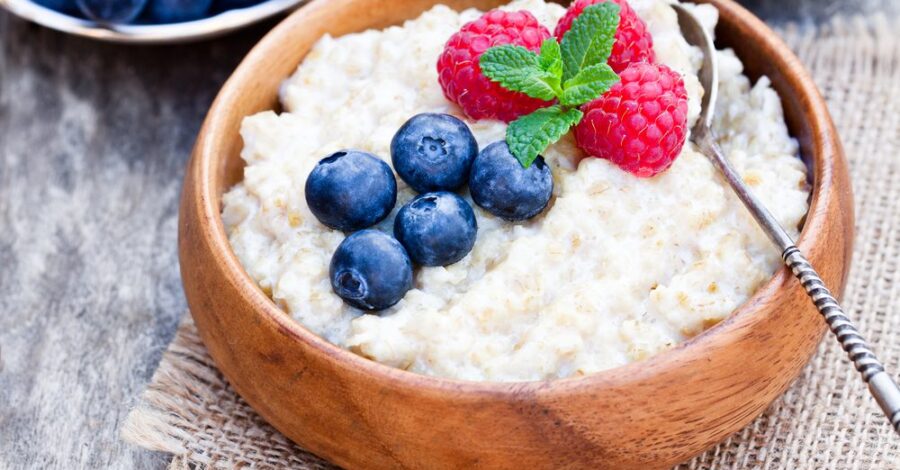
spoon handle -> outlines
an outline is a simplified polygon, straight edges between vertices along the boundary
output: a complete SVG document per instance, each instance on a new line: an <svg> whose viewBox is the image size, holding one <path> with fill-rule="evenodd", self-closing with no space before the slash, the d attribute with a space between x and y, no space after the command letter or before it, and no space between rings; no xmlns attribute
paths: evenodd
<svg viewBox="0 0 900 470"><path fill-rule="evenodd" d="M714 132L707 126L702 124L695 127L692 138L702 152L709 157L766 233L782 251L782 259L800 282L859 373L896 432L900 435L900 388L889 374L885 372L884 367L828 289L819 275L780 224L749 189L724 155L717 143Z"/></svg>
<svg viewBox="0 0 900 470"><path fill-rule="evenodd" d="M796 246L791 245L781 254L784 262L798 279L824 318L830 329L852 361L872 394L896 431L900 434L900 388L886 372L882 364L828 289L818 274Z"/></svg>

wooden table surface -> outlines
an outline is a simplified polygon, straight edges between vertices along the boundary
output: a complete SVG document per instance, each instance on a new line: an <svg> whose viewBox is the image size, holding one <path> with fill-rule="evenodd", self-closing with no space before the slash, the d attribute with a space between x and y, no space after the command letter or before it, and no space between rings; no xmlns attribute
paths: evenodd
<svg viewBox="0 0 900 470"><path fill-rule="evenodd" d="M177 207L183 169L204 114L224 80L255 41L274 23L267 23L219 40L179 46L134 47L105 44L68 36L31 25L0 11L0 468L165 468L167 456L129 446L118 439L119 425L152 374L186 307L181 287L176 252ZM900 11L899 0L744 0L753 10L772 23L785 21L820 22L835 14Z"/></svg>

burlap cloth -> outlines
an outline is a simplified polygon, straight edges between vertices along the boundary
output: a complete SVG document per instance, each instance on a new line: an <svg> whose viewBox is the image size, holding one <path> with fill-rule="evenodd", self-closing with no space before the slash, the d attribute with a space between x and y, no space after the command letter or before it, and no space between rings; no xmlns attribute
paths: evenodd
<svg viewBox="0 0 900 470"><path fill-rule="evenodd" d="M811 71L826 98L850 159L857 211L855 259L843 304L893 373L900 371L900 283L894 283L900 260L900 43L897 39L900 18L879 17L838 19L819 29L789 25L779 31ZM759 418L723 443L679 468L686 469L730 468L751 469L900 469L900 439L894 436L835 341L828 337L796 383ZM207 354L188 315L183 322L146 391L126 420L122 431L123 439L146 448L174 454L171 468L286 468L317 469L332 468L328 463L304 451L264 422L228 385Z"/></svg>

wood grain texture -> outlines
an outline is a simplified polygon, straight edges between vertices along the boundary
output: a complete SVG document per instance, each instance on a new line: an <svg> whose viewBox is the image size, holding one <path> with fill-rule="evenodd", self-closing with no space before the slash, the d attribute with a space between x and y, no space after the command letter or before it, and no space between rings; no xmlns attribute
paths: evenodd
<svg viewBox="0 0 900 470"><path fill-rule="evenodd" d="M724 322L677 348L646 361L576 379L512 384L464 382L416 375L368 361L332 345L304 329L276 307L243 271L230 249L219 215L221 194L241 178L239 123L244 116L275 107L278 87L322 33L336 35L398 23L429 8L434 0L317 0L282 23L257 45L228 81L210 110L187 171L179 224L180 259L186 294L195 322L213 358L235 389L268 421L300 445L339 464L354 468L456 468L480 465L489 468L664 468L697 454L745 425L783 392L809 358L825 330L823 321L796 281L783 270ZM813 189L810 212L798 244L836 293L842 292L848 270L853 226L852 198L845 159L825 105L799 61L766 25L729 0L713 0L720 12L719 37L743 58L749 75L768 74L783 98L788 123L812 169ZM451 6L490 8L502 2L491 0L455 0Z"/></svg>
<svg viewBox="0 0 900 470"><path fill-rule="evenodd" d="M152 374L185 309L176 256L177 209L182 173L204 113L229 72L267 27L221 42L178 47L137 48L108 45L62 35L19 21L0 11L0 469L163 468L168 458L122 443L117 433L121 421Z"/></svg>

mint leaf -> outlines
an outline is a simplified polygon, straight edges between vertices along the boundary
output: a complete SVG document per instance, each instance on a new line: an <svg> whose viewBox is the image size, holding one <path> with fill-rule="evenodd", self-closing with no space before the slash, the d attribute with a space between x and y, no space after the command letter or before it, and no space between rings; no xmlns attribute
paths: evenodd
<svg viewBox="0 0 900 470"><path fill-rule="evenodd" d="M524 93L529 96L544 100L551 100L561 94L560 83L560 77L542 69L538 55L521 46L502 45L493 47L484 52L480 58L479 63L484 74L490 79L507 89Z"/></svg>
<svg viewBox="0 0 900 470"><path fill-rule="evenodd" d="M611 2L607 2L588 6L574 21L570 29L563 37L561 47L564 68L563 79L567 80L577 75L579 71L589 66L605 62L610 54L615 40L614 36L620 20L619 16L620 10L619 6Z"/></svg>
<svg viewBox="0 0 900 470"><path fill-rule="evenodd" d="M609 65L604 62L587 67L582 69L573 77L565 82L562 96L560 96L560 103L565 106L577 106L588 102L597 98L608 90L614 84L619 81L619 77L615 73Z"/></svg>
<svg viewBox="0 0 900 470"><path fill-rule="evenodd" d="M583 118L583 113L576 107L598 97L620 79L606 63L611 53L620 19L620 7L611 1L586 7L559 44L552 37L543 41L539 55L519 46L503 45L490 48L478 59L481 70L489 79L512 91L517 91L542 100L559 100L559 104L537 110L510 123L506 133L506 141L512 153L524 168L528 168L542 151L558 140Z"/></svg>
<svg viewBox="0 0 900 470"><path fill-rule="evenodd" d="M543 42L540 49L539 62L541 69L550 73L562 80L563 65L560 45L552 36Z"/></svg>
<svg viewBox="0 0 900 470"><path fill-rule="evenodd" d="M558 141L574 125L580 121L583 115L581 111L576 108L565 110L557 105L539 109L528 115L520 117L508 125L506 136L506 141L511 151L523 167L528 168L538 156L542 152L552 143Z"/></svg>

